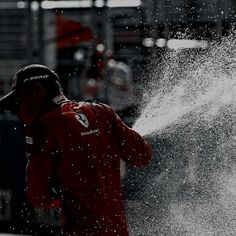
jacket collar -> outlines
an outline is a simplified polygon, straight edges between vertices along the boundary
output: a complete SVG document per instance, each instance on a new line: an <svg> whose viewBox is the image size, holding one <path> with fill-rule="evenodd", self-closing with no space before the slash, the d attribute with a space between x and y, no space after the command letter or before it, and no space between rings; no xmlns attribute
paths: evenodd
<svg viewBox="0 0 236 236"><path fill-rule="evenodd" d="M59 105L69 100L65 97L65 95L61 93L61 94L58 95L52 99L52 102L58 105Z"/></svg>

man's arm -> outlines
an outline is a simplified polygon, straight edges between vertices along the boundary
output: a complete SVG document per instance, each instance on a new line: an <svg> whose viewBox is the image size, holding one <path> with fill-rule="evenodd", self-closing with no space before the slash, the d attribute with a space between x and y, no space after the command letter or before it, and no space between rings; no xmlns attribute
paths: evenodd
<svg viewBox="0 0 236 236"><path fill-rule="evenodd" d="M57 207L60 205L60 201L54 198L52 193L54 178L54 159L56 157L52 150L53 143L52 139L48 136L42 134L42 130L36 135L32 135L26 137L27 162L26 171L26 195L29 200L35 207L40 208L46 208Z"/></svg>
<svg viewBox="0 0 236 236"><path fill-rule="evenodd" d="M112 109L108 106L106 106L113 120L113 124L114 134L115 134L121 150L122 158L124 161L138 167L147 165L150 162L152 154L150 145L144 140L144 138L135 131L127 126Z"/></svg>

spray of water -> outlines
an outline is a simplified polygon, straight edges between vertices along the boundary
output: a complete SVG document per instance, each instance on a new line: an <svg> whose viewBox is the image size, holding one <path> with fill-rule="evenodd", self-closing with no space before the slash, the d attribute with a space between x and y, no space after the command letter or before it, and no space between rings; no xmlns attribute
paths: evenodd
<svg viewBox="0 0 236 236"><path fill-rule="evenodd" d="M139 179L140 171L132 179L138 179L142 189L136 196L127 201L127 213L129 221L131 235L153 236L158 235L198 235L202 236L213 235L236 235L236 127L235 123L236 113L236 46L235 35L233 34L223 39L221 43L213 43L207 50L201 51L187 50L173 51L166 53L162 62L158 66L154 65L151 75L151 82L144 92L144 105L140 116L134 125L134 129L146 136L153 148L153 163L144 172Z"/></svg>
<svg viewBox="0 0 236 236"><path fill-rule="evenodd" d="M173 51L164 56L163 61L152 73L151 83L148 90L144 95L146 104L140 117L134 125L134 129L145 135L155 132L160 133L168 127L174 124L186 121L184 118L187 114L193 113L200 118L204 118L208 119L217 115L221 107L234 104L236 97L236 48L236 42L232 34L229 38L224 38L222 42L213 44L207 51L199 53L195 51ZM190 120L193 117L189 116Z"/></svg>

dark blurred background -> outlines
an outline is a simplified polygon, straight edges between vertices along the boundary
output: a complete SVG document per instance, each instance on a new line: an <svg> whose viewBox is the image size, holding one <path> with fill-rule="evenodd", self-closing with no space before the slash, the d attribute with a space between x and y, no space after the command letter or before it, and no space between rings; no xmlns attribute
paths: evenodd
<svg viewBox="0 0 236 236"><path fill-rule="evenodd" d="M141 101L140 97L144 85L149 78L146 69L151 60L161 60L163 54L168 50L174 50L180 48L207 48L210 41L219 41L233 30L236 19L236 0L120 0L32 1L0 0L0 97L9 91L14 73L23 66L32 63L39 63L44 64L56 70L61 78L65 93L69 98L79 100L94 99L109 103L126 123L131 126L138 115ZM58 215L56 211L46 211L34 210L24 197L24 171L25 165L23 131L16 117L7 113L0 113L0 232L40 235L55 235L58 229Z"/></svg>
<svg viewBox="0 0 236 236"><path fill-rule="evenodd" d="M175 48L182 43L172 40L177 39L199 40L185 43L185 47L207 47L207 41L218 40L223 36L228 34L235 22L236 16L236 2L232 0L144 0L111 0L43 1L30 1L0 0L0 46L1 50L0 57L0 96L9 90L12 76L18 69L27 64L34 63L41 63L53 68L60 74L67 95L76 99L82 99L91 95L92 86L97 84L90 82L87 88L82 81L88 79L103 80L106 76L105 70L110 59L123 62L131 68L133 84L136 93L141 81L146 79L141 72L153 52L158 55L164 52L166 48ZM102 98L108 100L106 96Z"/></svg>

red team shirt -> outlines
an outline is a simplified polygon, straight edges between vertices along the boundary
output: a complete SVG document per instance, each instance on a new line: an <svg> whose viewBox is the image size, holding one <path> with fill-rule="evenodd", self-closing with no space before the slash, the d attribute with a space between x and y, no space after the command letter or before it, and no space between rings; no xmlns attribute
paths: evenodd
<svg viewBox="0 0 236 236"><path fill-rule="evenodd" d="M44 208L61 207L62 221L62 230L64 235L93 236L127 236L128 233L123 204L120 180L120 159L135 166L140 166L147 165L151 158L151 149L147 142L137 133L132 129L126 126L111 108L104 104L97 103L79 102L79 103L66 100L59 104L53 103L48 108L38 119L25 127L26 139L26 148L28 161L26 171L26 193L28 198L35 207ZM56 198L54 193L56 191Z"/></svg>

